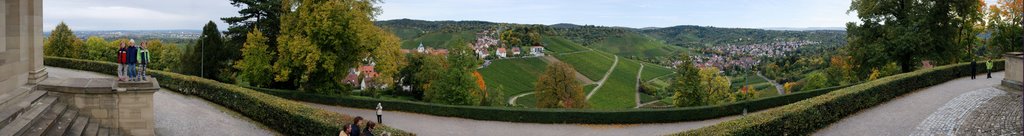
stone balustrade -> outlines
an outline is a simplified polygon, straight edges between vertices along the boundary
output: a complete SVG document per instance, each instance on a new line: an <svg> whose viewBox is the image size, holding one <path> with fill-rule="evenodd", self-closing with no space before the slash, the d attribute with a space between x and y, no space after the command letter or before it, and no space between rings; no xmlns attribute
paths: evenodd
<svg viewBox="0 0 1024 136"><path fill-rule="evenodd" d="M50 91L53 94L59 96L60 100L65 101L75 108L79 109L80 113L99 120L100 125L121 130L122 134L126 134L138 136L150 136L155 135L153 106L153 94L159 90L159 84L155 79L150 78L145 82L132 82L116 81L112 78L84 78L54 79L50 78L38 84L37 89Z"/></svg>
<svg viewBox="0 0 1024 136"><path fill-rule="evenodd" d="M1002 81L1002 85L1006 87L1011 89L1022 90L1022 81L1024 81L1024 53L1020 52L1011 52L1004 55L1004 57L1006 60L1005 77Z"/></svg>

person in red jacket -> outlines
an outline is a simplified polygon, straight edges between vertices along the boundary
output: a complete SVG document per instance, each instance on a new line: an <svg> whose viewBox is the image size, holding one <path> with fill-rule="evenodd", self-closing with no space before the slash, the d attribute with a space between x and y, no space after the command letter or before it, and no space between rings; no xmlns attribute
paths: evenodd
<svg viewBox="0 0 1024 136"><path fill-rule="evenodd" d="M117 52L117 57L118 69L117 74L118 72L118 81L124 81L124 77L125 78L127 73L126 69L127 55L126 44L122 41L120 44L120 46Z"/></svg>

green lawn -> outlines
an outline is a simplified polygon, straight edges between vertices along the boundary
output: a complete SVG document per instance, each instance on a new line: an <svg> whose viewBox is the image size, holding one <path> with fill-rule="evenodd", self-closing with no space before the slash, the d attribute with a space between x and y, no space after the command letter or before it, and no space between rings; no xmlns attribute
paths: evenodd
<svg viewBox="0 0 1024 136"><path fill-rule="evenodd" d="M504 94L506 98L529 91L533 90L536 81L541 73L545 71L547 63L539 58L525 58L523 59L506 59L493 61L487 68L481 69L479 71L484 78L487 87L489 91L492 91L499 86L504 86Z"/></svg>
<svg viewBox="0 0 1024 136"><path fill-rule="evenodd" d="M590 106L595 109L611 109L632 108L635 106L636 80L637 73L639 69L639 63L631 61L624 61L620 59L619 63L611 75L604 84L589 101Z"/></svg>
<svg viewBox="0 0 1024 136"><path fill-rule="evenodd" d="M577 71L585 76L590 79L594 81L600 80L606 72L612 65L614 61L614 58L610 58L598 52L590 51L586 51L588 52L574 53L575 54L558 55L555 57L563 62L567 63L573 66ZM625 59L620 58L621 61Z"/></svg>
<svg viewBox="0 0 1024 136"><path fill-rule="evenodd" d="M442 48L446 49L458 44L454 42L458 39L462 39L464 42L469 43L473 42L475 38L475 33L468 31L464 31L460 32L433 32L424 34L420 34L418 37L410 39L402 39L402 44L401 48L406 49L412 49L417 47L421 42L425 47Z"/></svg>
<svg viewBox="0 0 1024 136"><path fill-rule="evenodd" d="M644 65L644 69L642 74L641 75L642 80L644 81L648 81L653 79L659 77L671 74L673 73L673 70L662 66L660 65L650 63L642 62Z"/></svg>
<svg viewBox="0 0 1024 136"><path fill-rule="evenodd" d="M545 44L545 49L557 53L563 53L579 51L588 50L590 50L576 43L565 39L560 37L554 37L548 36L550 37L545 37L544 36L543 41L546 45Z"/></svg>

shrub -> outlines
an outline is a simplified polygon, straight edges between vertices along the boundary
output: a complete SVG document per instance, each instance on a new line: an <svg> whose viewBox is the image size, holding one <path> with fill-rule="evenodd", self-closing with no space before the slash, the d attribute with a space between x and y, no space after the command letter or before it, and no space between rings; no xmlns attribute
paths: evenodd
<svg viewBox="0 0 1024 136"><path fill-rule="evenodd" d="M834 91L826 94L784 106L757 113L741 118L694 130L678 133L674 135L808 135L813 132L856 112L882 103L891 99L916 90L958 78L964 73L968 73L970 69L969 63L960 63L890 76ZM995 61L996 70L1003 70L1004 61ZM979 68L984 66L978 64Z"/></svg>
<svg viewBox="0 0 1024 136"><path fill-rule="evenodd" d="M162 87L186 94L197 96L239 112L244 115L287 135L337 135L342 125L348 123L352 120L351 116L341 114L312 107L255 91L250 89L203 78L156 70L149 70L150 75L157 79ZM45 57L44 65L67 68L110 74L114 74L116 67L116 63L55 57ZM388 132L394 135L414 135L414 134L381 125L377 131L382 132Z"/></svg>

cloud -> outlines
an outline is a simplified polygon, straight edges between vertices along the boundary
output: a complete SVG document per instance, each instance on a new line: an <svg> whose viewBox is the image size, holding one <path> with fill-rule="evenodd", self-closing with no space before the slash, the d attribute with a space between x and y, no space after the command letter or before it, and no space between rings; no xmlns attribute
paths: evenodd
<svg viewBox="0 0 1024 136"><path fill-rule="evenodd" d="M202 28L209 21L213 21L218 24L218 29L225 30L228 26L219 19L223 17L236 16L239 8L232 6L228 0L174 0L170 1L164 0L44 0L44 31L52 30L59 22L65 22L74 30L153 30L184 29L197 30Z"/></svg>

